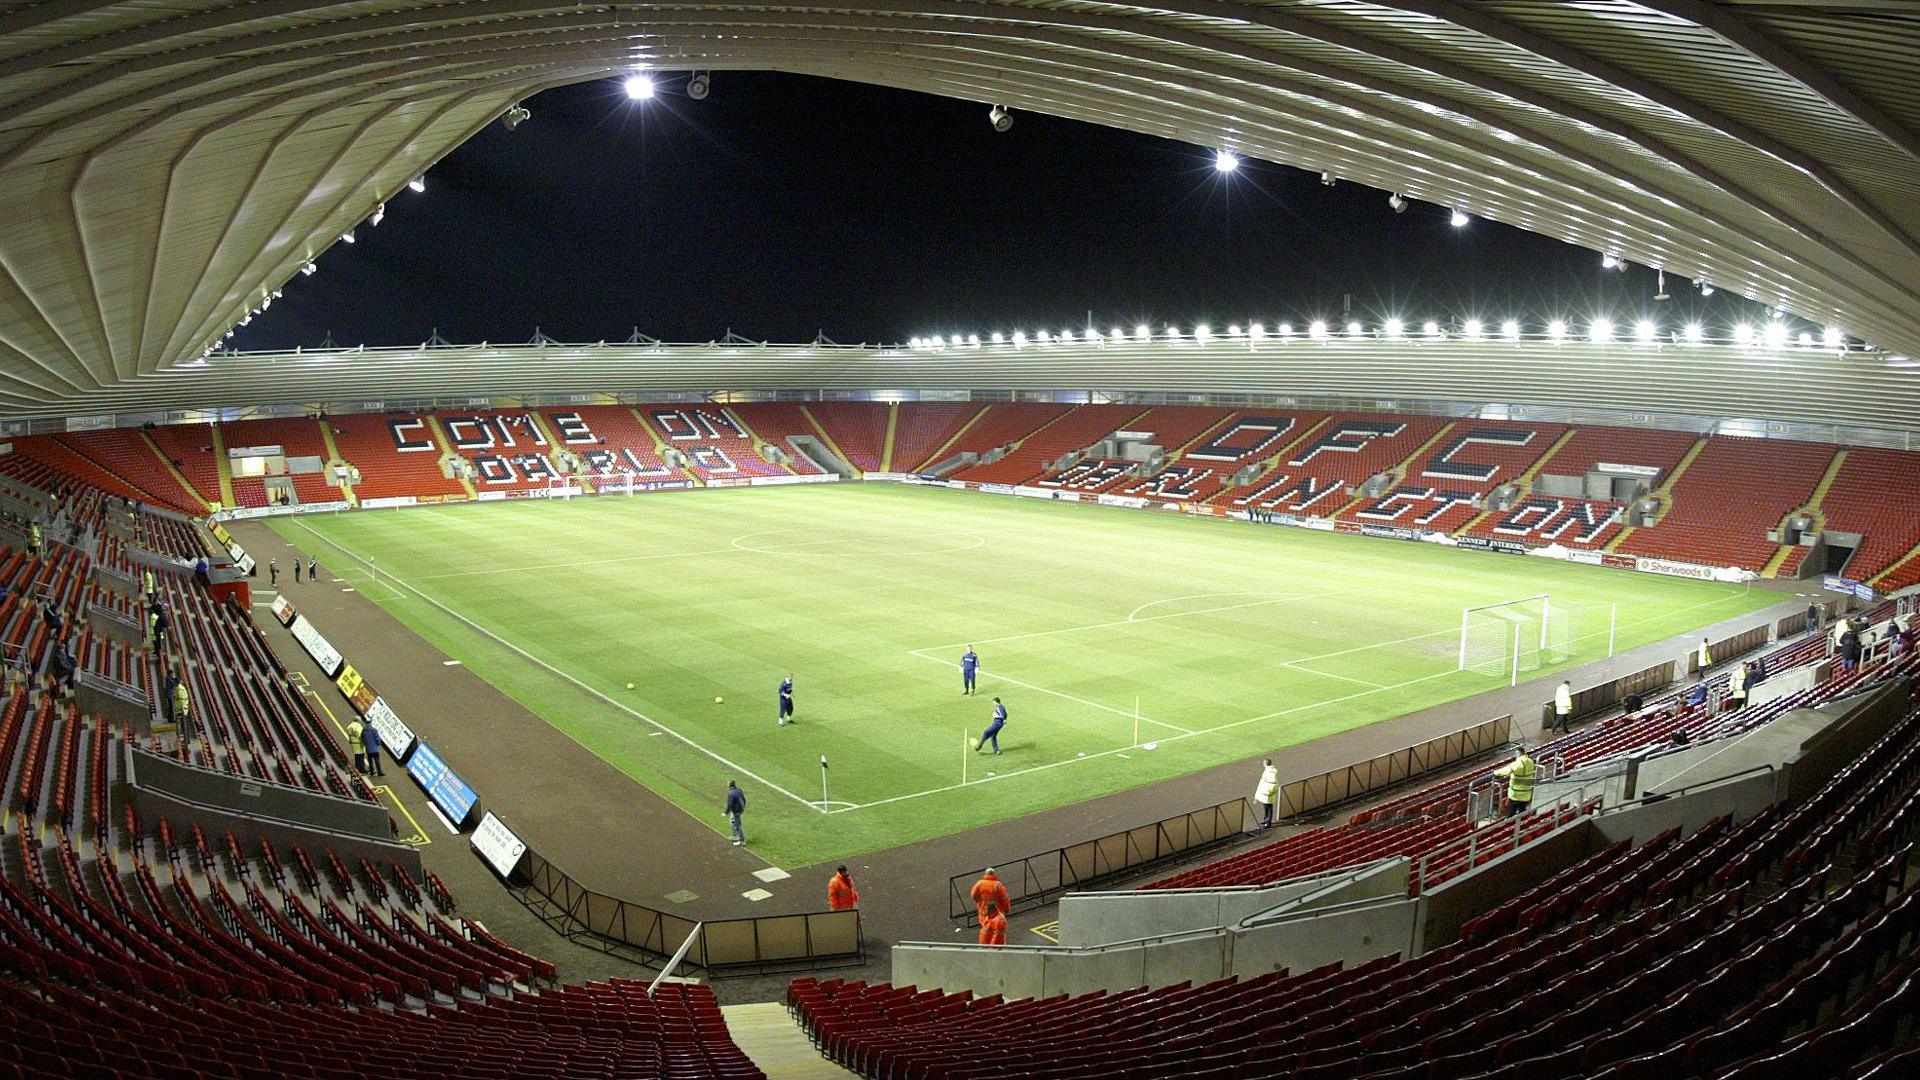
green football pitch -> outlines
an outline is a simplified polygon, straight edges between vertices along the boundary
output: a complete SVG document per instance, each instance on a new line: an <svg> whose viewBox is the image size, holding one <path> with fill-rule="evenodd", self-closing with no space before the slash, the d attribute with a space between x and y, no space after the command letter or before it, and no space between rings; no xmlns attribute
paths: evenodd
<svg viewBox="0 0 1920 1080"><path fill-rule="evenodd" d="M1506 676L1457 670L1463 608L1544 594L1576 620L1573 650L1528 677L1606 655L1610 611L1622 650L1768 605L1779 596L1741 586L1635 574L1561 562L1219 520L905 486L854 483L458 506L281 519L273 527L348 579L366 582L371 559L383 584L360 592L548 722L719 832L725 780L737 777L748 794L750 848L777 865L798 865L927 838L1252 756L1504 685ZM1000 756L967 751L963 740L984 728L994 694L1010 709ZM776 686L787 671L795 675L798 724L776 727ZM957 661L970 643L981 657L978 697L962 697ZM831 764L824 808L820 756Z"/></svg>

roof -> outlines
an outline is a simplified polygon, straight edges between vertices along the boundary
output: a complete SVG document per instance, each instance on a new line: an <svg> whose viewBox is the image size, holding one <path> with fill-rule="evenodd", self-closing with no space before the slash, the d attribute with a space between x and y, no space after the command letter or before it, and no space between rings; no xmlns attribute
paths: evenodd
<svg viewBox="0 0 1920 1080"><path fill-rule="evenodd" d="M537 90L631 70L773 69L866 81L1089 120L1307 168L1503 222L1741 293L1909 355L1920 352L1920 17L1911 5L1821 2L1430 0L1402 3L1163 0L1150 8L1079 0L843 0L825 6L753 2L622 4L492 0L453 3L44 0L0 8L0 415L41 414L103 396L136 403L157 374L196 359L309 261L453 148ZM423 391L449 376L427 363L418 376ZM247 384L227 382L228 404L246 404ZM1737 414L1742 387L1724 388Z"/></svg>

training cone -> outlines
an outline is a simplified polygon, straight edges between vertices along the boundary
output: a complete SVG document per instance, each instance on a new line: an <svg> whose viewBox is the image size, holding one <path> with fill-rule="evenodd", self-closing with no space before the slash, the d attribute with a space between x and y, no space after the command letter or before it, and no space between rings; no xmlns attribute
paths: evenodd
<svg viewBox="0 0 1920 1080"><path fill-rule="evenodd" d="M627 690L631 690L635 689L635 683L631 682L627 682L625 687Z"/></svg>
<svg viewBox="0 0 1920 1080"><path fill-rule="evenodd" d="M724 696L717 696L713 699L716 704L720 704L724 703Z"/></svg>

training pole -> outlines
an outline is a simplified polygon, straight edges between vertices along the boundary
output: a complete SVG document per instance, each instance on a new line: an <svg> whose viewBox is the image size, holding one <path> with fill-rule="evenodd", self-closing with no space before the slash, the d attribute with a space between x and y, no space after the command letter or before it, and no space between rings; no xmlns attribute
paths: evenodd
<svg viewBox="0 0 1920 1080"><path fill-rule="evenodd" d="M966 786L967 780L968 765L971 755L971 733L963 730L962 781L962 786Z"/></svg>
<svg viewBox="0 0 1920 1080"><path fill-rule="evenodd" d="M829 806L828 789L828 758L823 754L820 759L822 774L823 797L822 806L823 813L828 811Z"/></svg>

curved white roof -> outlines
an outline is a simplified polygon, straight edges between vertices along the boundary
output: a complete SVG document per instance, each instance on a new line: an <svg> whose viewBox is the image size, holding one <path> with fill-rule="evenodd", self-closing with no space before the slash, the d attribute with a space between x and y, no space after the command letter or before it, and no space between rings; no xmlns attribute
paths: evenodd
<svg viewBox="0 0 1920 1080"><path fill-rule="evenodd" d="M1907 354L1920 353L1920 21L1910 7L1822 2L1426 0L1404 3L1166 0L1151 7L1079 0L844 0L820 6L763 2L631 4L487 0L453 3L44 0L0 8L0 415L42 414L103 397L137 403L150 376L196 358L312 258L456 145L537 90L632 69L772 69L861 80L1090 120L1282 162L1453 207L1739 292ZM421 368L418 391L442 390L454 369ZM229 404L247 404L248 384L226 382ZM1729 386L1727 411L1740 412L1742 387Z"/></svg>

